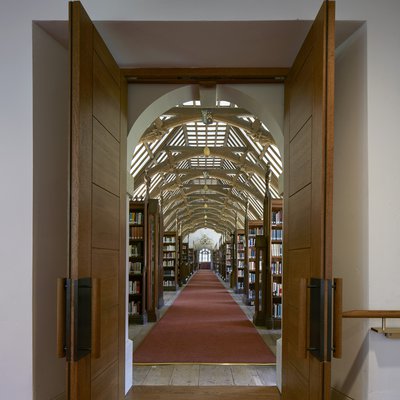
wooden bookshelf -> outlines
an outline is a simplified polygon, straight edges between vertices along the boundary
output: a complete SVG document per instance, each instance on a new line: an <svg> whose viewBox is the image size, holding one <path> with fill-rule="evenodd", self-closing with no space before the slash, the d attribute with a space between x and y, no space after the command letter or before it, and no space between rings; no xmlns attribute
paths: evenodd
<svg viewBox="0 0 400 400"><path fill-rule="evenodd" d="M129 322L134 323L143 324L147 323L146 296L146 275L145 252L145 202L135 202L131 201L129 204L129 243L128 250L129 274L128 291L129 295L128 306L128 310Z"/></svg>
<svg viewBox="0 0 400 400"><path fill-rule="evenodd" d="M244 293L245 278L246 258L247 260L246 253L246 239L245 230L241 229L237 229L235 238L236 244L236 261L234 289L235 293L240 294Z"/></svg>
<svg viewBox="0 0 400 400"><path fill-rule="evenodd" d="M164 291L176 291L178 286L178 274L177 251L177 246L178 242L176 232L169 231L171 232L164 232L163 239L163 287Z"/></svg>
<svg viewBox="0 0 400 400"><path fill-rule="evenodd" d="M271 297L271 309L267 311L267 328L276 329L281 328L282 311L283 275L283 248L283 200L279 199L273 199L271 207L271 250L270 263L271 285L270 295Z"/></svg>
<svg viewBox="0 0 400 400"><path fill-rule="evenodd" d="M222 265L223 263L222 272L222 277L224 281L229 282L232 272L232 247L231 243L228 241L222 244Z"/></svg>
<svg viewBox="0 0 400 400"><path fill-rule="evenodd" d="M146 256L147 292L146 303L148 320L152 322L157 321L159 317L159 309L162 302L162 292L160 292L159 284L162 273L159 246L161 226L160 223L160 213L158 200L154 199L149 199L147 202L146 227Z"/></svg>
<svg viewBox="0 0 400 400"><path fill-rule="evenodd" d="M190 275L192 275L193 274L195 269L194 266L194 252L193 248L188 247L188 260Z"/></svg>
<svg viewBox="0 0 400 400"><path fill-rule="evenodd" d="M230 288L234 290L235 290L237 278L237 245L236 234L236 230L230 235L231 251L231 265L230 284Z"/></svg>
<svg viewBox="0 0 400 400"><path fill-rule="evenodd" d="M180 270L181 280L182 284L188 283L187 282L190 276L190 271L188 259L189 254L189 244L186 242L182 242L181 244L180 259L179 257Z"/></svg>
<svg viewBox="0 0 400 400"><path fill-rule="evenodd" d="M256 266L256 235L263 235L263 220L250 220L248 223L247 248L246 250L247 254L247 263L245 271L244 290L243 302L247 305L254 305L255 295Z"/></svg>
<svg viewBox="0 0 400 400"><path fill-rule="evenodd" d="M220 275L221 271L221 257L220 250L219 248L215 248L213 251L213 259L212 257L213 265L213 270L214 270L216 274Z"/></svg>

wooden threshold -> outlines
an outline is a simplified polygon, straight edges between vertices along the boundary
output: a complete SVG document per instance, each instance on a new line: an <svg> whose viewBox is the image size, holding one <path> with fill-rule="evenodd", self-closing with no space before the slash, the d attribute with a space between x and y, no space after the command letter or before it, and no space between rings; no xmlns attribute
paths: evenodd
<svg viewBox="0 0 400 400"><path fill-rule="evenodd" d="M239 83L283 83L288 73L289 68L128 68L120 70L129 83L153 83L158 84L165 83L200 84L207 86L212 86L216 84Z"/></svg>
<svg viewBox="0 0 400 400"><path fill-rule="evenodd" d="M255 387L233 386L135 386L130 390L125 399L128 400L212 400L244 400L280 400L280 394L277 387Z"/></svg>
<svg viewBox="0 0 400 400"><path fill-rule="evenodd" d="M144 363L139 362L137 363L133 363L133 366L149 366L172 365L200 365L223 366L276 366L276 362L272 363L246 363L240 362L236 363L232 362L228 363L214 362L216 363L210 362L158 362Z"/></svg>

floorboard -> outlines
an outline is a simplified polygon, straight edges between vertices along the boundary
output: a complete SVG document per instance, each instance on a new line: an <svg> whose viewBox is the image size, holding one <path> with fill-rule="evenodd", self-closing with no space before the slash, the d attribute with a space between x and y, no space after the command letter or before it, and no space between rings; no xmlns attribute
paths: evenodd
<svg viewBox="0 0 400 400"><path fill-rule="evenodd" d="M127 395L126 400L215 400L262 400L280 400L280 395L276 387L247 387L215 386L211 387L199 386L160 386L156 387L148 386L136 386Z"/></svg>

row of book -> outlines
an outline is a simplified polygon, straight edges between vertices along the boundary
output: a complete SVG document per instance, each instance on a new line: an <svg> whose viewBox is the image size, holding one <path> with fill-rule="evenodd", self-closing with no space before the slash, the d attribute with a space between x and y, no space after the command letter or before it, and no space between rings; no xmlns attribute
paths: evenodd
<svg viewBox="0 0 400 400"><path fill-rule="evenodd" d="M137 225L143 225L144 223L144 216L143 212L130 212L129 215L129 223Z"/></svg>
<svg viewBox="0 0 400 400"><path fill-rule="evenodd" d="M237 282L237 289L239 290L243 290L244 288L244 282Z"/></svg>
<svg viewBox="0 0 400 400"><path fill-rule="evenodd" d="M245 254L243 253L238 253L237 255L237 259L240 260L244 260L245 258Z"/></svg>
<svg viewBox="0 0 400 400"><path fill-rule="evenodd" d="M163 260L163 267L174 267L175 265L175 259L171 259L173 260Z"/></svg>
<svg viewBox="0 0 400 400"><path fill-rule="evenodd" d="M129 281L129 294L140 294L141 292L141 282L139 281Z"/></svg>
<svg viewBox="0 0 400 400"><path fill-rule="evenodd" d="M274 305L273 303L273 317L281 319L282 317L282 305L280 302L279 304L275 303Z"/></svg>
<svg viewBox="0 0 400 400"><path fill-rule="evenodd" d="M282 224L282 211L280 210L278 211L272 211L271 218L273 226L274 225L278 225Z"/></svg>
<svg viewBox="0 0 400 400"><path fill-rule="evenodd" d="M238 263L238 268L243 269L245 268L245 264L243 260L239 260Z"/></svg>
<svg viewBox="0 0 400 400"><path fill-rule="evenodd" d="M249 258L255 258L256 256L256 249L254 248L249 248Z"/></svg>
<svg viewBox="0 0 400 400"><path fill-rule="evenodd" d="M240 277L244 277L244 270L243 269L239 269L237 272L237 276Z"/></svg>
<svg viewBox="0 0 400 400"><path fill-rule="evenodd" d="M128 314L131 315L136 315L141 313L142 306L140 301L132 301L128 303Z"/></svg>
<svg viewBox="0 0 400 400"><path fill-rule="evenodd" d="M271 255L274 257L282 257L283 249L283 248L282 244L274 243L271 246Z"/></svg>
<svg viewBox="0 0 400 400"><path fill-rule="evenodd" d="M143 239L144 235L144 231L143 227L132 226L131 228L130 226L130 239Z"/></svg>
<svg viewBox="0 0 400 400"><path fill-rule="evenodd" d="M282 240L283 238L283 233L282 229L272 229L271 236L271 240Z"/></svg>
<svg viewBox="0 0 400 400"><path fill-rule="evenodd" d="M249 261L248 264L249 271L255 271L255 261Z"/></svg>
<svg viewBox="0 0 400 400"><path fill-rule="evenodd" d="M169 246L164 246L163 249L164 253L166 251L175 251L176 249L174 245L167 245Z"/></svg>
<svg viewBox="0 0 400 400"><path fill-rule="evenodd" d="M272 262L271 265L271 272L272 274L281 275L283 270L282 266L282 262L278 261L276 262Z"/></svg>
<svg viewBox="0 0 400 400"><path fill-rule="evenodd" d="M163 243L175 243L175 237L173 236L164 236L163 239Z"/></svg>
<svg viewBox="0 0 400 400"><path fill-rule="evenodd" d="M138 257L142 256L143 253L142 248L142 242L141 244L140 242L135 244L129 245L128 253L130 257Z"/></svg>
<svg viewBox="0 0 400 400"><path fill-rule="evenodd" d="M249 237L248 243L249 247L255 247L256 242L256 238L254 237Z"/></svg>
<svg viewBox="0 0 400 400"><path fill-rule="evenodd" d="M175 259L175 252L164 252L163 258L170 259Z"/></svg>
<svg viewBox="0 0 400 400"><path fill-rule="evenodd" d="M282 286L284 286L280 283L274 282L272 282L272 292L273 296L277 296L278 297L282 296Z"/></svg>
<svg viewBox="0 0 400 400"><path fill-rule="evenodd" d="M244 243L238 243L237 248L238 251L243 251L245 250L245 246Z"/></svg>
<svg viewBox="0 0 400 400"><path fill-rule="evenodd" d="M165 270L164 272L164 276L167 277L174 277L175 275L175 271L173 270Z"/></svg>
<svg viewBox="0 0 400 400"><path fill-rule="evenodd" d="M141 274L142 272L142 263L140 262L130 262L130 272L132 272L134 274Z"/></svg>
<svg viewBox="0 0 400 400"><path fill-rule="evenodd" d="M258 227L256 228L249 228L249 235L263 235L263 227Z"/></svg>
<svg viewBox="0 0 400 400"><path fill-rule="evenodd" d="M163 281L163 286L166 287L172 287L176 286L175 281L176 280L170 280L172 281L166 280Z"/></svg>
<svg viewBox="0 0 400 400"><path fill-rule="evenodd" d="M256 275L254 274L249 274L249 283L255 283L256 277Z"/></svg>

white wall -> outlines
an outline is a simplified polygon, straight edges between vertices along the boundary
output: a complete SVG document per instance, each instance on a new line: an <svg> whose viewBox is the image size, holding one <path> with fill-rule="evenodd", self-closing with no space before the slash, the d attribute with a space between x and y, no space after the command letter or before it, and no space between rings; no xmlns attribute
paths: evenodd
<svg viewBox="0 0 400 400"><path fill-rule="evenodd" d="M368 236L368 164L367 103L366 81L367 77L366 62L366 41L367 30L365 24L336 51L335 120L334 189L333 236L333 276L344 278L344 295L343 306L344 310L361 309L368 309L368 290L364 290L369 286ZM368 323L364 320L356 320L343 319L343 359L333 360L332 371L332 386L338 393L344 393L355 399L367 399L368 361Z"/></svg>
<svg viewBox="0 0 400 400"><path fill-rule="evenodd" d="M2 184L2 195L0 199L0 247L2 274L0 293L1 337L0 398L32 399L32 181L32 19L50 20L67 18L67 2L63 0L22 0L18 1L2 0L0 4L0 53L2 57L0 80L1 141L0 146L0 180ZM399 273L398 264L400 249L398 242L400 235L400 181L397 176L400 166L399 148L400 104L400 55L398 48L400 41L400 2L393 0L337 0L337 19L367 20L367 109L368 155L369 283L369 307L374 308L400 308ZM83 1L93 19L104 20L191 20L195 19L212 20L261 20L313 19L322 0L250 0L246 2L235 0L179 1L142 0L113 2L102 0ZM373 337L369 344L369 368L368 399L393 399L400 391L400 380L391 378L398 375L399 343Z"/></svg>
<svg viewBox="0 0 400 400"><path fill-rule="evenodd" d="M34 90L33 105L34 150L33 155L33 314L33 335L34 395L37 400L51 399L65 392L65 360L56 358L56 278L67 276L68 260L68 189L69 138L68 125L69 117L68 50L64 48L39 27L34 24L33 29L33 86Z"/></svg>

